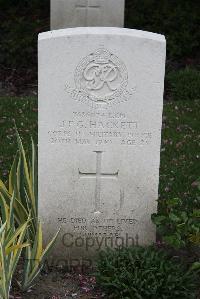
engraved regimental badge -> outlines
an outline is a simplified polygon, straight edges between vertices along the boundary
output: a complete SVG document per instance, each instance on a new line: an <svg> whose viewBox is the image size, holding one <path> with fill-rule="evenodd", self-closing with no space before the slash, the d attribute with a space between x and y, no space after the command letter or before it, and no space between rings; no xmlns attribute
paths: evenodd
<svg viewBox="0 0 200 299"><path fill-rule="evenodd" d="M74 79L76 88L74 89L67 85L67 91L69 92L73 99L86 103L94 107L99 107L111 105L125 101L127 101L131 94L127 89L128 81L128 73L125 64L115 55L111 53L107 50L103 48L100 48L93 53L82 59L78 65L75 71Z"/></svg>

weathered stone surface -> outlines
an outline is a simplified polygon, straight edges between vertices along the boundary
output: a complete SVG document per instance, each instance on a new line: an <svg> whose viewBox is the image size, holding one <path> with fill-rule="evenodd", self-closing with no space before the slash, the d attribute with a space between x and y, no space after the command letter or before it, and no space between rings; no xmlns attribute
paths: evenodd
<svg viewBox="0 0 200 299"><path fill-rule="evenodd" d="M58 29L73 27L99 27L124 27L124 9L125 5L124 0L51 0L51 30Z"/></svg>
<svg viewBox="0 0 200 299"><path fill-rule="evenodd" d="M165 40L163 36L147 32L128 29L106 28L76 28L43 33L39 37L39 200L40 204L39 211L44 223L45 235L46 240L61 226L62 228L54 254L68 258L91 256L107 246L114 247L121 245L148 244L155 240L155 229L150 220L151 214L156 211L156 202L158 189L162 114L163 102L163 90L165 59Z"/></svg>

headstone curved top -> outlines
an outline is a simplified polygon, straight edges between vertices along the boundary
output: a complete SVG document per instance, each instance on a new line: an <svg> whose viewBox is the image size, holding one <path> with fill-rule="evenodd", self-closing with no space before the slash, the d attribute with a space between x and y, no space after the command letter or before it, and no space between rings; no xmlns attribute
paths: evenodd
<svg viewBox="0 0 200 299"><path fill-rule="evenodd" d="M44 223L45 239L49 238L61 226L62 228L54 254L60 256L73 257L92 256L105 247L129 246L136 243L143 244L149 244L155 240L155 228L151 222L151 214L156 211L156 201L158 193L160 150L165 60L165 38L157 34L129 29L107 28L75 28L47 32L39 35L39 211Z"/></svg>
<svg viewBox="0 0 200 299"><path fill-rule="evenodd" d="M51 30L58 29L74 27L99 27L124 27L124 7L125 5L124 0L51 0Z"/></svg>

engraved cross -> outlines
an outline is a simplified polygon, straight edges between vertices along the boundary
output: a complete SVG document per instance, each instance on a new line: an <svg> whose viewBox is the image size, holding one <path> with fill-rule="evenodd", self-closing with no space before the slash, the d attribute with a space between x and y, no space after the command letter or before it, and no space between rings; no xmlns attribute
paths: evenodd
<svg viewBox="0 0 200 299"><path fill-rule="evenodd" d="M102 7L100 5L96 4L92 4L91 5L90 0L87 0L83 1L83 3L77 4L76 4L75 8L77 9L75 10L79 10L83 12L84 13L84 17L86 24L86 26L88 26L89 16L89 11L91 10L95 10L100 11L98 10Z"/></svg>
<svg viewBox="0 0 200 299"><path fill-rule="evenodd" d="M118 179L118 177L119 171L118 171L114 173L106 173L102 172L102 166L101 168L102 160L102 156L103 152L101 151L94 151L96 154L96 172L94 173L89 173L81 172L79 169L79 175L81 179L89 178L93 179L94 178L96 179L95 194L95 213L100 213L101 191L101 180L104 179Z"/></svg>

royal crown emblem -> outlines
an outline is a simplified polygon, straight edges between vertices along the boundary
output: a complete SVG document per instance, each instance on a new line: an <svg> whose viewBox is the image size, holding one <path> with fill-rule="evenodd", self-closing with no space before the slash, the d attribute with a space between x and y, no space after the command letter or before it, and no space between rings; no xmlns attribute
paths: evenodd
<svg viewBox="0 0 200 299"><path fill-rule="evenodd" d="M76 68L74 78L76 90L71 90L72 97L77 99L83 102L86 102L93 106L104 106L109 105L126 100L129 94L126 88L128 84L128 73L125 64L115 55L110 52L104 48L99 48L94 52L90 54L86 57L82 59Z"/></svg>
<svg viewBox="0 0 200 299"><path fill-rule="evenodd" d="M98 50L93 54L94 60L97 63L102 64L109 63L109 60L111 56L111 53L108 53L110 52L104 49L100 49Z"/></svg>

